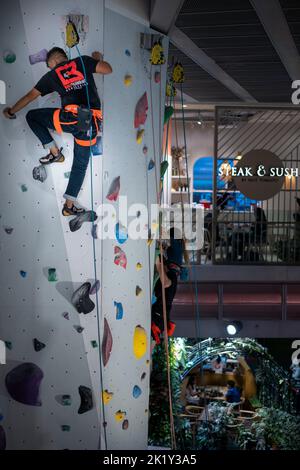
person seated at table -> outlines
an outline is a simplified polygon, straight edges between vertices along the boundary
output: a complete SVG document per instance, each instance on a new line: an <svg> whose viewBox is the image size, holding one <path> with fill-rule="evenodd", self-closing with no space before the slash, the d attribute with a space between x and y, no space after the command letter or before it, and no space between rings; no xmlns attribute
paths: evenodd
<svg viewBox="0 0 300 470"><path fill-rule="evenodd" d="M227 383L228 390L226 394L225 395L226 401L229 403L239 403L241 400L241 393L239 389L233 380L229 380Z"/></svg>
<svg viewBox="0 0 300 470"><path fill-rule="evenodd" d="M218 355L212 362L212 369L215 373L220 374L224 373L223 372L224 366L224 362L223 364L222 359L220 355Z"/></svg>
<svg viewBox="0 0 300 470"><path fill-rule="evenodd" d="M188 382L186 388L186 393L185 395L187 403L190 404L199 405L199 399L196 384L195 376L193 375L191 375L188 380Z"/></svg>

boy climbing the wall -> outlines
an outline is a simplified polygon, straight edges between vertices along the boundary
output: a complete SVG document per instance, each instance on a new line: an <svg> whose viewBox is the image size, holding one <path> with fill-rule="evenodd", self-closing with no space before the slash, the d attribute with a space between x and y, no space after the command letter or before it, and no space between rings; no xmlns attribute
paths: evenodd
<svg viewBox="0 0 300 470"><path fill-rule="evenodd" d="M84 179L90 156L90 146L96 143L100 122L102 118L100 101L93 75L95 73L106 75L112 73L112 69L109 63L105 62L100 52L94 52L91 57L85 56L69 60L64 50L55 46L48 53L46 62L50 71L43 76L31 91L19 100L14 106L6 108L3 112L5 117L9 119L14 119L19 111L40 96L44 96L56 91L61 97L62 109L44 108L31 110L26 114L27 123L49 153L39 160L42 165L64 162L65 158L48 130L55 130L59 133L65 132L70 133L74 136L74 154L72 167L68 185L64 195L65 201L62 212L64 216L80 214L84 210L74 205Z"/></svg>

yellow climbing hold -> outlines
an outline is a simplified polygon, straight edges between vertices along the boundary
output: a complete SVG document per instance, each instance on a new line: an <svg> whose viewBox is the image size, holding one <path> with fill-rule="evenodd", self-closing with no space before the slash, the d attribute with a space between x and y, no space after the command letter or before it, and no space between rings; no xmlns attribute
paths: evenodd
<svg viewBox="0 0 300 470"><path fill-rule="evenodd" d="M183 83L185 79L184 70L182 64L178 62L179 63L176 63L173 69L172 76L173 82L176 83Z"/></svg>
<svg viewBox="0 0 300 470"><path fill-rule="evenodd" d="M139 272L142 268L142 264L138 262L136 265L137 272L138 270Z"/></svg>
<svg viewBox="0 0 300 470"><path fill-rule="evenodd" d="M68 48L71 48L77 45L78 44L80 39L75 25L72 21L69 21L66 26L66 44Z"/></svg>
<svg viewBox="0 0 300 470"><path fill-rule="evenodd" d="M140 129L139 131L138 129L136 140L138 144L141 144L143 140L144 132L145 132L144 129Z"/></svg>
<svg viewBox="0 0 300 470"><path fill-rule="evenodd" d="M165 63L166 61L165 57L164 56L164 51L162 45L160 41L159 41L155 43L152 48L151 53L150 61L152 65L160 65Z"/></svg>
<svg viewBox="0 0 300 470"><path fill-rule="evenodd" d="M118 422L120 422L124 420L126 415L126 412L120 410L116 412L115 415L115 420Z"/></svg>
<svg viewBox="0 0 300 470"><path fill-rule="evenodd" d="M143 291L139 286L136 286L136 296L138 297L142 295Z"/></svg>
<svg viewBox="0 0 300 470"><path fill-rule="evenodd" d="M132 85L133 79L131 75L126 75L124 78L124 82L125 86L130 87Z"/></svg>
<svg viewBox="0 0 300 470"><path fill-rule="evenodd" d="M108 392L108 390L104 390L102 393L102 397L104 405L108 404L111 400L113 396L113 393L112 392Z"/></svg>
<svg viewBox="0 0 300 470"><path fill-rule="evenodd" d="M153 232L156 232L159 226L160 225L156 222L153 222L151 226Z"/></svg>
<svg viewBox="0 0 300 470"><path fill-rule="evenodd" d="M153 238L149 238L147 241L147 245L150 247L151 246L153 242Z"/></svg>
<svg viewBox="0 0 300 470"><path fill-rule="evenodd" d="M140 359L146 354L147 350L147 335L145 329L141 326L139 325L135 327L135 328L133 340L133 351L135 358L139 360Z"/></svg>

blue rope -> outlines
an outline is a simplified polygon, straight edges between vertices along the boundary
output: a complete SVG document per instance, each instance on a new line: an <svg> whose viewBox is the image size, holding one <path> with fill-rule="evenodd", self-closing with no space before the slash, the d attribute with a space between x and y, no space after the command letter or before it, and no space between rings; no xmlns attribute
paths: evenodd
<svg viewBox="0 0 300 470"><path fill-rule="evenodd" d="M94 198L93 175L93 164L92 141L93 125L91 125L90 130L90 163L91 185L91 198L92 220L92 232L93 234L95 229L94 210L93 212L94 204ZM102 392L103 390L103 378L102 361L101 346L100 323L99 303L98 294L98 290L96 293L96 301L97 323L98 342L100 374L101 383L100 386ZM88 87L87 75L85 65L79 50L78 45L76 45L76 49L80 59L82 66L85 79L85 84L88 108L91 112L90 99ZM94 273L95 281L97 281L97 274L96 253L95 240L94 236L92 237L93 241L93 259ZM103 420L105 423L105 411L103 401L103 397L101 396L102 410L103 416ZM107 450L107 441L106 428L104 427L105 450ZM100 439L101 437L101 430L100 432Z"/></svg>

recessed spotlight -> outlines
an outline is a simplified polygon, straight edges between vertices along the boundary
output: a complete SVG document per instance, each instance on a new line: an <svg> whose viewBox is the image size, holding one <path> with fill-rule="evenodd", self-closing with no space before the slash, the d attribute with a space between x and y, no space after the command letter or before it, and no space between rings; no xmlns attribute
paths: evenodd
<svg viewBox="0 0 300 470"><path fill-rule="evenodd" d="M200 125L203 123L201 121L197 121L197 124Z"/></svg>
<svg viewBox="0 0 300 470"><path fill-rule="evenodd" d="M189 105L183 104L183 108L187 108L188 106Z"/></svg>
<svg viewBox="0 0 300 470"><path fill-rule="evenodd" d="M232 321L234 322L227 323L226 327L226 331L229 336L234 336L238 334L241 330L243 327L243 326L242 322L236 321Z"/></svg>

